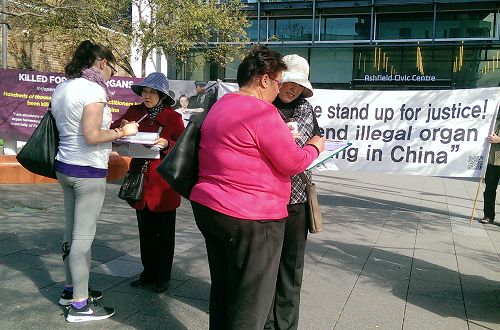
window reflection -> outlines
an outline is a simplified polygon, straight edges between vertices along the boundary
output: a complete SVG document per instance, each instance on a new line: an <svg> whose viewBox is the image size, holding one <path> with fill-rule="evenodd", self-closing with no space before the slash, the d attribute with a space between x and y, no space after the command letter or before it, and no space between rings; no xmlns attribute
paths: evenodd
<svg viewBox="0 0 500 330"><path fill-rule="evenodd" d="M437 14L437 25L436 38L490 38L495 37L494 20L495 14L488 11L478 11L474 12L443 12Z"/></svg>
<svg viewBox="0 0 500 330"><path fill-rule="evenodd" d="M460 44L455 46L437 47L428 46L396 47L379 46L356 49L353 55L353 79L364 79L366 75L390 75L394 76L400 75L434 76L437 80L453 82L454 86L458 88L470 88L482 86L494 86L498 84L500 73L500 50L485 51L478 47ZM478 62L482 64L478 68Z"/></svg>
<svg viewBox="0 0 500 330"><path fill-rule="evenodd" d="M398 13L397 15L391 14L381 14L377 15L377 28L376 39L384 40L385 39L432 39L433 23L433 15L430 13Z"/></svg>
<svg viewBox="0 0 500 330"><path fill-rule="evenodd" d="M276 4L269 4L280 0L260 0L265 4L260 7L260 27L256 16L258 11L251 11L250 25L246 30L251 43L261 42L285 54L297 53L311 61L311 80L315 84L347 87L355 80L363 80L366 75L404 75L433 76L456 88L487 86L498 86L500 79L500 51L498 45L500 26L500 13L487 4L465 7L449 0L438 1L436 18L434 23L434 7L428 3L399 6L397 0L385 0L365 1L361 7L342 7L330 0L332 7L324 2L316 7L316 16L313 21L311 7ZM184 65L179 69L183 79L192 79L213 74L203 65ZM224 70L226 78L235 79L238 61L227 65ZM373 22L369 10L373 8L374 12ZM256 4L257 0L246 0L245 2ZM482 41L467 39L487 39ZM304 3L312 0L299 0ZM307 43L313 40L322 42ZM248 6L254 9L258 6Z"/></svg>
<svg viewBox="0 0 500 330"><path fill-rule="evenodd" d="M312 26L312 20L308 18L293 18L291 19L278 19L270 21L270 29L273 23L274 25L274 31L270 31L270 38L274 37L277 40L311 40L312 36L311 30Z"/></svg>
<svg viewBox="0 0 500 330"><path fill-rule="evenodd" d="M318 40L361 40L365 39L369 40L370 36L370 19L368 15L362 15L355 17L322 17L320 21L320 34Z"/></svg>
<svg viewBox="0 0 500 330"><path fill-rule="evenodd" d="M246 29L247 35L250 39L251 41L255 41L259 40L258 29L258 21L256 18L250 20L250 26ZM266 41L267 39L267 28L266 30L267 22L267 18L265 17L261 17L260 24L260 41Z"/></svg>

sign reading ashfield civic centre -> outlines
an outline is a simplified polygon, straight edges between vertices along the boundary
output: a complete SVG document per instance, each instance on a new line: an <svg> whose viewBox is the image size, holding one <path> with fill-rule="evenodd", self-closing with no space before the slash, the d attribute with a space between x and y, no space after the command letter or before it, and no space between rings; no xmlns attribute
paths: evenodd
<svg viewBox="0 0 500 330"><path fill-rule="evenodd" d="M389 75L376 74L372 75L364 75L364 81L377 82L377 81L390 82L428 82L432 82L437 81L436 76L430 75L422 75L414 74L410 75L402 74L391 74Z"/></svg>

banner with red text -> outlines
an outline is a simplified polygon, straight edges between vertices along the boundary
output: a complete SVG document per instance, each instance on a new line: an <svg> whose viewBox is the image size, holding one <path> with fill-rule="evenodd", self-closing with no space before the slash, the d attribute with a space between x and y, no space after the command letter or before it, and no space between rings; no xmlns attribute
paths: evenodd
<svg viewBox="0 0 500 330"><path fill-rule="evenodd" d="M316 116L326 138L350 142L352 145L324 164L319 170L360 171L364 172L457 177L480 177L486 166L489 147L488 136L492 131L500 100L500 88L480 88L463 90L389 91L316 90L313 97L307 100L312 104ZM221 83L219 90L220 95L238 88L236 84Z"/></svg>

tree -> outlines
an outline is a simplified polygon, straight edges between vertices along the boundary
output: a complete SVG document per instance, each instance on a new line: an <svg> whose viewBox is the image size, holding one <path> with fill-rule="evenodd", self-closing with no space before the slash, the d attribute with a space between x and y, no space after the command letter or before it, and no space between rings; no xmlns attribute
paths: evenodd
<svg viewBox="0 0 500 330"><path fill-rule="evenodd" d="M135 38L140 44L143 54L141 54L143 59L156 47L160 47L165 54L174 55L177 60L185 63L189 61L190 55L193 50L201 51L206 60L213 61L223 65L234 60L234 57L240 55L244 43L248 41L244 28L250 24L243 10L244 4L239 0L233 0L225 1L218 5L216 0L199 0L179 1L159 0L147 1L155 14L149 23L145 19L140 19L138 29L134 28Z"/></svg>
<svg viewBox="0 0 500 330"><path fill-rule="evenodd" d="M187 62L193 50L199 51L206 59L217 62L222 66L240 56L244 43L248 41L244 28L249 25L241 0L229 0L217 5L217 0L87 0L9 0L7 9L8 21L11 31L9 41L14 44L10 49L20 49L19 44L27 42L26 34L30 42L56 50L67 58L78 43L86 39L109 46L117 57L118 65L131 75L135 76L130 62L138 58L142 58L142 77L145 72L145 59L155 48L163 51L167 55L181 62ZM132 6L138 7L137 23L132 24ZM139 46L140 52L133 55L130 47L134 44Z"/></svg>

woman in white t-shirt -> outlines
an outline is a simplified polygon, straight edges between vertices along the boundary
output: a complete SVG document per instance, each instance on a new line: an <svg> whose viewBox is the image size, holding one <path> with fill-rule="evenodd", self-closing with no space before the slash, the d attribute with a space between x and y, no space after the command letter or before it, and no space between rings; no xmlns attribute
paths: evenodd
<svg viewBox="0 0 500 330"><path fill-rule="evenodd" d="M62 254L67 282L58 303L68 307L64 315L68 322L82 322L109 318L115 313L113 308L103 307L95 301L102 298L102 293L89 288L89 280L91 257L91 246L95 235L97 220L100 214L105 195L109 155L111 150L111 142L125 135L136 135L139 125L132 122L120 128L110 130L111 112L107 105L110 95L106 83L116 72L114 68L115 58L109 49L101 45L95 44L87 40L82 42L75 51L71 60L65 67L66 80L57 86L52 96L51 107L59 133L60 140L56 161L56 175L64 193L66 225L62 247Z"/></svg>

